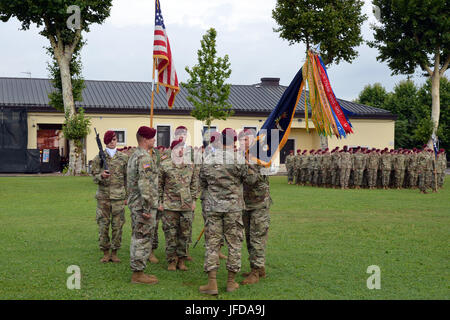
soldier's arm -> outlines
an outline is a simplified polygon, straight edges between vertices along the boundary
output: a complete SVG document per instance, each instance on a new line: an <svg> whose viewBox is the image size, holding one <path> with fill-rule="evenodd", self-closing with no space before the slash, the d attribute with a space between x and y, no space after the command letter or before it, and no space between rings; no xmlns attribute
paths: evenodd
<svg viewBox="0 0 450 320"><path fill-rule="evenodd" d="M103 178L101 175L103 171L103 170L100 166L100 159L98 155L94 158L94 159L92 163L91 170L91 174L93 178L94 183L98 184L102 184L103 180Z"/></svg>
<svg viewBox="0 0 450 320"><path fill-rule="evenodd" d="M149 213L151 208L150 203L150 198L151 190L150 186L149 171L152 169L147 165L151 165L151 160L146 157L141 157L137 160L138 172L138 187L140 195L144 201L144 207L145 213Z"/></svg>
<svg viewBox="0 0 450 320"><path fill-rule="evenodd" d="M192 171L192 175L191 179L190 190L191 196L194 202L196 201L198 197L199 183L200 178L199 177L198 171L197 171L199 166L198 165L194 165L194 167Z"/></svg>
<svg viewBox="0 0 450 320"><path fill-rule="evenodd" d="M161 166L159 171L158 178L158 189L159 201L159 205L162 205L163 203L163 199L165 183L165 173L164 168L165 167Z"/></svg>
<svg viewBox="0 0 450 320"><path fill-rule="evenodd" d="M128 197L127 178L127 166L129 158L127 154L123 153L124 159L123 167L124 177L124 185L126 196L126 200Z"/></svg>

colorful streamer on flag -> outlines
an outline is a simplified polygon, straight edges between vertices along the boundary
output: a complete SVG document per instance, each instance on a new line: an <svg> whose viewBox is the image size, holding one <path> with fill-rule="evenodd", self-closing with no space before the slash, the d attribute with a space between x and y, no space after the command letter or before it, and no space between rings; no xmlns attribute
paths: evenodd
<svg viewBox="0 0 450 320"><path fill-rule="evenodd" d="M342 107L336 97L331 87L325 66L319 55L309 51L305 63L299 71L283 94L280 100L275 108L266 120L258 134L255 144L249 149L250 159L267 167L271 165L273 159L284 146L289 136L291 126L302 92L304 92L305 104L305 119L307 132L309 130L309 112L308 103L311 110L311 119L318 134L325 136L335 136L338 138L345 138L348 134L353 133L352 126L347 115L353 114Z"/></svg>

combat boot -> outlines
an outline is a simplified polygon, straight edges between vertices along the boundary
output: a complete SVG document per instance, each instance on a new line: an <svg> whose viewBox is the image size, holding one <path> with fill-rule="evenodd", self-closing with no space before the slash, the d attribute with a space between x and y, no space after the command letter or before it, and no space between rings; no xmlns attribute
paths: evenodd
<svg viewBox="0 0 450 320"><path fill-rule="evenodd" d="M248 276L242 281L242 285L253 284L259 282L259 269L257 268L252 268L252 270Z"/></svg>
<svg viewBox="0 0 450 320"><path fill-rule="evenodd" d="M157 264L159 261L154 254L153 251L152 252L149 257L148 260L150 262L153 264Z"/></svg>
<svg viewBox="0 0 450 320"><path fill-rule="evenodd" d="M239 284L236 282L235 281L235 277L236 273L231 271L228 271L227 288L227 292L232 292L238 289L239 288Z"/></svg>
<svg viewBox="0 0 450 320"><path fill-rule="evenodd" d="M258 268L259 274L259 278L265 278L266 276L265 267L260 267L262 268ZM252 273L250 272L246 272L241 275L244 277L244 278L249 276ZM252 269L253 271L253 268Z"/></svg>
<svg viewBox="0 0 450 320"><path fill-rule="evenodd" d="M186 259L180 258L178 261L178 262L177 266L179 270L184 271L188 271L187 265L186 267L184 260Z"/></svg>
<svg viewBox="0 0 450 320"><path fill-rule="evenodd" d="M208 284L203 286L200 286L199 289L200 292L206 294L212 295L216 295L218 294L217 281L216 279L217 271L216 270L208 272Z"/></svg>
<svg viewBox="0 0 450 320"><path fill-rule="evenodd" d="M148 275L141 271L137 271L139 272L133 272L131 280L131 284L132 283L140 284L138 283L147 284L156 284L158 283L158 279L154 276L152 275Z"/></svg>
<svg viewBox="0 0 450 320"><path fill-rule="evenodd" d="M111 258L109 251L110 250L103 250L104 255L101 259L100 262L105 263L109 262Z"/></svg>
<svg viewBox="0 0 450 320"><path fill-rule="evenodd" d="M176 258L170 262L168 266L168 269L166 270L171 271L176 271L177 265L177 258Z"/></svg>
<svg viewBox="0 0 450 320"><path fill-rule="evenodd" d="M119 263L122 261L118 258L117 254L117 250L112 250L111 252L111 256L110 260L114 263Z"/></svg>

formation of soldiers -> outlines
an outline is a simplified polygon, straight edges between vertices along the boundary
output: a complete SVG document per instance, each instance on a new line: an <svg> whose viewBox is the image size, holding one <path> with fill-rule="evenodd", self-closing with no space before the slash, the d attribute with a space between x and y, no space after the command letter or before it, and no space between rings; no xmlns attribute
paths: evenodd
<svg viewBox="0 0 450 320"><path fill-rule="evenodd" d="M309 185L316 187L338 188L345 189L353 188L357 189L364 188L372 189L379 188L387 189L392 188L405 188L418 189L423 193L427 193L428 188L434 191L443 187L447 162L445 150L441 148L435 156L435 151L425 146L421 149L377 149L371 149L360 147L350 149L345 145L341 151L338 146L330 152L328 148L324 150L297 150L297 155L293 155L293 150L286 158L286 167L288 175L288 184Z"/></svg>
<svg viewBox="0 0 450 320"><path fill-rule="evenodd" d="M175 131L175 137L169 149L154 148L156 130L143 125L137 132L138 148L117 149L117 137L113 131L107 131L104 136L107 171L99 155L93 160L91 171L94 183L98 184L96 218L99 229L99 245L104 254L100 262L120 262L117 253L121 246L125 206L130 208L132 231L130 249L130 267L132 271L131 283L157 284L157 276L144 274L148 262L159 263L153 252L158 246L158 225L161 220L165 237L165 249L168 271L189 271L185 263L191 259L187 250L192 240L192 226L197 198L201 199L205 239L205 253L204 270L208 275L208 283L198 289L201 293L218 295L216 276L220 258L227 259L226 266L228 271L227 292L240 288L235 278L241 267L241 253L244 234L246 239L251 271L243 274L242 284L256 284L265 274L265 250L270 220L269 209L272 202L270 197L269 180L262 166L249 163L247 151L255 138L255 131L245 129L237 135L233 129L228 128L212 134L209 139L210 144L205 148L196 148L186 145L187 128L180 126ZM219 249L226 243L229 257L224 256ZM112 230L110 239L109 232L110 226ZM239 147L235 146L239 139Z"/></svg>

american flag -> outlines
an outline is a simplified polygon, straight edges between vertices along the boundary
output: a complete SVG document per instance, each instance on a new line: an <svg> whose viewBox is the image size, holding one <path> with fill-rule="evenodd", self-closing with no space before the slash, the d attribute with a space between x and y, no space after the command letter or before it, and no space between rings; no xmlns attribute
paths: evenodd
<svg viewBox="0 0 450 320"><path fill-rule="evenodd" d="M170 110L173 106L176 95L179 91L178 79L172 57L169 41L161 11L159 0L155 0L155 24L154 39L153 56L154 62L158 71L158 78L157 82L158 86L158 93L160 84L166 88L167 99Z"/></svg>

